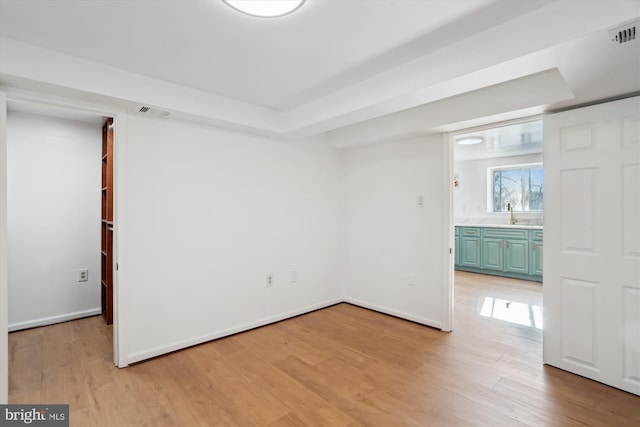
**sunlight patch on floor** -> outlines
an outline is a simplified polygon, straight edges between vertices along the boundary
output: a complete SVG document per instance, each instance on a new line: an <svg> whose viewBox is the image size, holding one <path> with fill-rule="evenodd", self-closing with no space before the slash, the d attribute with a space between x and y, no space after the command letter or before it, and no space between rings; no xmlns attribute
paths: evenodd
<svg viewBox="0 0 640 427"><path fill-rule="evenodd" d="M500 299L499 298L485 297L479 314L482 316L530 327L538 329L542 329L543 325L542 307L536 305L532 305Z"/></svg>

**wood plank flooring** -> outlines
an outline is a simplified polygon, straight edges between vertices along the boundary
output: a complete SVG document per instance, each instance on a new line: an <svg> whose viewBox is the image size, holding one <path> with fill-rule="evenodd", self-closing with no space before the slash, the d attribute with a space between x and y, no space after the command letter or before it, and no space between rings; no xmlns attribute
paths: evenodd
<svg viewBox="0 0 640 427"><path fill-rule="evenodd" d="M449 334L347 304L339 305L160 357L123 369L114 368L111 361L111 330L99 316L10 334L10 403L70 403L71 426L415 426L640 426L640 397L541 364L541 329L498 319L516 309L541 307L541 287L539 283L456 272L454 332ZM526 323L527 316L516 317L517 322Z"/></svg>

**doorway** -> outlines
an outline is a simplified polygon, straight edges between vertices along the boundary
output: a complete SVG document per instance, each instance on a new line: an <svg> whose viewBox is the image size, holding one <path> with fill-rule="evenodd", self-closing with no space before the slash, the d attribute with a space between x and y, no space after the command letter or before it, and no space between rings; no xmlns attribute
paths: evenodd
<svg viewBox="0 0 640 427"><path fill-rule="evenodd" d="M30 103L12 101L8 105L7 132L7 191L9 298L9 331L22 330L99 314L99 213L100 199L96 191L100 183L99 157L101 140L100 117L64 115L56 109L45 110Z"/></svg>
<svg viewBox="0 0 640 427"><path fill-rule="evenodd" d="M6 403L8 396L8 332L100 314L101 247L100 166L102 125L107 118L117 119L122 113L95 110L72 105L65 101L47 100L28 94L10 94L0 93L2 128L0 146L4 163L1 169L0 190L0 222L2 234L2 246L0 250L0 260L3 266L0 281L0 292L3 302L1 309L0 324L2 331L0 350L0 402ZM61 144L53 153L53 157L64 158L63 153L71 154L66 163L56 165L57 160L38 150L37 160L47 167L53 178L38 187L32 182L27 183L27 191L21 191L16 203L27 203L29 197L35 198L34 192L47 193L51 190L45 203L41 203L34 213L50 215L55 221L42 229L39 219L16 216L12 202L16 193L10 178L16 174L15 153L9 141L9 154L14 154L7 156L7 118L13 123L14 117L20 116L23 123L28 116L40 118L41 127L54 129L50 139ZM45 264L64 267L62 282L79 291L86 306L79 306L69 302L62 312L41 315L29 312L31 318L15 320L9 311L17 312L14 305L15 298L11 299L8 270L24 274L47 270ZM21 262L22 268L7 268L25 244L24 232L14 233L12 220L17 219L32 225L27 237L34 238L49 247L48 257L32 255L32 261ZM92 253L88 260L78 260L78 256L62 248L56 238L56 234L63 225L72 223L76 230L71 234L80 235L91 235L91 243L80 244L81 252ZM95 144L64 144L68 130L56 128L56 123L75 123L80 132L94 132L98 139ZM118 365L117 325L113 327L113 344L108 356ZM23 168L17 174L33 179L42 174L41 168ZM64 183L82 181L94 181L94 177L97 183L95 188L86 186L82 188L70 187ZM46 305L53 305L54 301L47 294L34 291L32 301L37 301L40 294ZM77 223L78 218L86 217L87 210L92 211L90 225ZM90 168L92 177L78 178L79 169L86 170ZM67 215L60 216L56 211L60 204L67 208ZM91 207L83 206L89 198ZM55 173L56 166L60 175L57 179ZM116 217L111 217L112 227ZM27 126L20 126L23 132Z"/></svg>
<svg viewBox="0 0 640 427"><path fill-rule="evenodd" d="M478 296L477 314L498 322L508 322L542 331L542 309L541 298L543 234L544 180L542 157L542 120L538 118L525 119L460 131L449 135L453 160L452 197L454 257L453 284L474 282L489 290L487 295ZM518 297L518 289L527 289Z"/></svg>

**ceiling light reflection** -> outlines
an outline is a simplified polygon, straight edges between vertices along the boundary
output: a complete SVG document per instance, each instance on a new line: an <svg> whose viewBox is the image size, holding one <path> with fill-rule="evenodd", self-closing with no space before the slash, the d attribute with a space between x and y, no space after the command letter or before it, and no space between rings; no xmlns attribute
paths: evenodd
<svg viewBox="0 0 640 427"><path fill-rule="evenodd" d="M466 138L461 138L456 141L458 145L473 145L482 143L485 139L482 137L464 137Z"/></svg>

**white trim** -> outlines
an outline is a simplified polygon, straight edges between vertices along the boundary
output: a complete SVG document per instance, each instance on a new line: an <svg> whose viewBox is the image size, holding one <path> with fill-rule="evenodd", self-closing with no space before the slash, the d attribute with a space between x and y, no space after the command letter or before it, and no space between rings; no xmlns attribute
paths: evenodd
<svg viewBox="0 0 640 427"><path fill-rule="evenodd" d="M127 358L128 364L139 362L151 358L217 339L263 326L284 320L344 302L340 297L336 299L329 300L322 303L316 304L300 309L250 322L224 330L180 341L169 345L157 347L144 351L131 354Z"/></svg>
<svg viewBox="0 0 640 427"><path fill-rule="evenodd" d="M441 322L435 320L409 314L400 311L369 303L356 299L347 297L330 300L285 313L265 318L220 331L176 342L165 346L161 346L128 355L126 359L127 364L122 367L135 363L200 344L274 323L342 303L346 303L367 309L441 330L443 325Z"/></svg>
<svg viewBox="0 0 640 427"><path fill-rule="evenodd" d="M36 92L5 86L2 89L6 94L8 101L24 102L31 103L40 104L44 106L59 107L69 110L75 110L79 112L91 114L98 116L113 117L126 111L119 108L63 97Z"/></svg>
<svg viewBox="0 0 640 427"><path fill-rule="evenodd" d="M114 179L113 188L114 193L113 202L113 219L114 223L112 257L114 261L112 274L113 280L113 360L115 365L122 368L127 366L124 339L127 331L120 327L122 321L121 316L120 303L125 300L121 296L119 269L119 259L124 256L123 234L120 230L124 223L123 207L120 201L125 199L123 195L125 187L124 165L126 160L127 134L128 115L125 113L113 114L114 124L113 153L114 163L113 175Z"/></svg>
<svg viewBox="0 0 640 427"><path fill-rule="evenodd" d="M6 156L7 152L6 129L7 119L6 96L5 92L1 91L0 94L0 404L8 404L8 287L8 251L7 242L8 238L7 219L7 165Z"/></svg>
<svg viewBox="0 0 640 427"><path fill-rule="evenodd" d="M449 136L453 139L458 136L464 134L483 131L486 130L518 124L536 121L540 120L541 121L543 120L544 114L537 114L528 116L521 117L514 119L493 122L477 126L474 126L453 131L449 132Z"/></svg>
<svg viewBox="0 0 640 427"><path fill-rule="evenodd" d="M521 163L515 164L501 165L491 166L487 167L487 170L492 172L496 170L507 170L528 169L540 167L541 169L543 166L543 161L537 162ZM531 153L535 155L539 153ZM528 153L524 156L529 155Z"/></svg>
<svg viewBox="0 0 640 427"><path fill-rule="evenodd" d="M58 315L28 321L13 323L8 325L8 331L10 332L43 326L51 325L68 321L97 315L101 314L101 307Z"/></svg>
<svg viewBox="0 0 640 427"><path fill-rule="evenodd" d="M442 324L441 322L426 318L409 314L393 309L369 303L350 297L346 297L342 302L348 303L357 306L390 315L395 317L438 329L442 329Z"/></svg>
<svg viewBox="0 0 640 427"><path fill-rule="evenodd" d="M453 155L454 151L453 146L453 137L449 134L443 134L443 183L444 187L443 192L443 214L442 221L445 226L443 232L443 240L446 246L443 249L450 253L445 257L442 290L442 331L449 332L453 329L454 291L454 271L455 249L453 207L454 200L453 169Z"/></svg>

